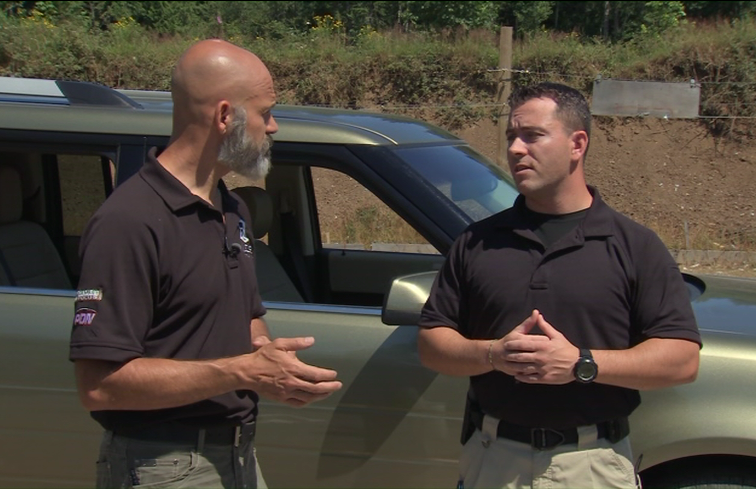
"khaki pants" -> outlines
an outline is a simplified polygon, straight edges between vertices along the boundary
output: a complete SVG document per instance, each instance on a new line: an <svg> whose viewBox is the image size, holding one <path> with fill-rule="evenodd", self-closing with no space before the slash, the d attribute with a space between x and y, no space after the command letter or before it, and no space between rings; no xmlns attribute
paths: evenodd
<svg viewBox="0 0 756 489"><path fill-rule="evenodd" d="M257 463L253 441L249 440L239 446L205 444L202 440L190 445L151 441L146 441L115 435L111 432L105 432L102 440L97 467L97 488L126 488L135 487L168 488L237 488L266 489L266 485Z"/></svg>
<svg viewBox="0 0 756 489"><path fill-rule="evenodd" d="M496 437L496 420L486 415L482 432L478 429L463 447L460 463L460 480L458 486L469 488L641 488L633 466L630 444L627 437L614 444L605 439L596 439L596 427L579 428L580 440L578 444L562 445L550 450L539 451L524 443Z"/></svg>

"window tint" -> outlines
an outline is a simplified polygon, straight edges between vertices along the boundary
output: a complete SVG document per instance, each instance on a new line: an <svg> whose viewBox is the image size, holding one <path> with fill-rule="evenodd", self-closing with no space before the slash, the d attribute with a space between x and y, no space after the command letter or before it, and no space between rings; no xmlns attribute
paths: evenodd
<svg viewBox="0 0 756 489"><path fill-rule="evenodd" d="M100 155L69 155L59 154L57 156L60 185L64 236L80 236L89 219L106 198L105 176L103 172L102 160ZM106 175L109 180L110 175Z"/></svg>
<svg viewBox="0 0 756 489"><path fill-rule="evenodd" d="M439 252L398 215L372 193L354 179L340 172L322 168L312 168L312 176L322 243L323 247L357 249L411 253L437 253Z"/></svg>

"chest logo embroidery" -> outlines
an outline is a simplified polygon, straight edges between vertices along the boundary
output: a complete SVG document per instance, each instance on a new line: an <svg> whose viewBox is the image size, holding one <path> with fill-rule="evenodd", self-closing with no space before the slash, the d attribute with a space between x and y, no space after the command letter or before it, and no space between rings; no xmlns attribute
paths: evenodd
<svg viewBox="0 0 756 489"><path fill-rule="evenodd" d="M240 218L238 226L239 230L239 236L240 240L244 243L249 243L249 238L247 237L246 224L244 220Z"/></svg>

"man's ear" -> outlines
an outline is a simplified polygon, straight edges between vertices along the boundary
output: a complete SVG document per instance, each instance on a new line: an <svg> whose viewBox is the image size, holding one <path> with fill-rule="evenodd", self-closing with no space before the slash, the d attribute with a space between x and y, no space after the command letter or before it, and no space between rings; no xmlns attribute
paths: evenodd
<svg viewBox="0 0 756 489"><path fill-rule="evenodd" d="M233 111L230 103L226 100L222 100L217 104L215 114L215 124L221 134L225 134L229 129L229 127L233 119Z"/></svg>
<svg viewBox="0 0 756 489"><path fill-rule="evenodd" d="M576 160L582 158L585 154L587 150L589 140L586 131L579 130L572 133L571 138L571 154Z"/></svg>

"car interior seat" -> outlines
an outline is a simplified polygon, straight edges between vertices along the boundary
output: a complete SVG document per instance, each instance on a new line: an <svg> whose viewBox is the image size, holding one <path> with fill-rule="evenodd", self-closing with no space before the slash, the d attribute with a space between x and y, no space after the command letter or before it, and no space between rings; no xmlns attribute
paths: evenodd
<svg viewBox="0 0 756 489"><path fill-rule="evenodd" d="M58 251L46 231L40 224L23 219L23 193L21 176L15 167L0 164L0 285L36 288L71 289L71 283Z"/></svg>
<svg viewBox="0 0 756 489"><path fill-rule="evenodd" d="M252 226L254 241L255 263L260 294L263 300L272 301L297 302L304 302L302 296L275 255L265 242L261 240L269 231L274 219L274 205L269 193L263 188L253 186L236 187L232 191L238 195L246 204L249 209L252 220Z"/></svg>

